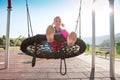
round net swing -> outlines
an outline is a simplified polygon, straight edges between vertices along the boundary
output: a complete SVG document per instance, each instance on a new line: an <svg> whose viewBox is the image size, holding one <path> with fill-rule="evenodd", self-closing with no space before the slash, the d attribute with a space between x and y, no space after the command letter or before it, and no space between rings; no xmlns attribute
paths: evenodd
<svg viewBox="0 0 120 80"><path fill-rule="evenodd" d="M52 59L67 58L73 57L77 56L81 54L85 51L86 47L86 45L84 41L78 38L77 39L77 40L74 45L69 47L67 46L64 47L58 50L51 50L51 47L47 41L46 36L44 35L35 35L37 36L30 37L24 40L21 45L21 50L26 54L32 56L36 55L37 58L41 58ZM64 37L61 35L55 35L54 37L57 42L58 46L55 48L58 48L62 45L60 44L64 42L64 45L66 45L66 41Z"/></svg>

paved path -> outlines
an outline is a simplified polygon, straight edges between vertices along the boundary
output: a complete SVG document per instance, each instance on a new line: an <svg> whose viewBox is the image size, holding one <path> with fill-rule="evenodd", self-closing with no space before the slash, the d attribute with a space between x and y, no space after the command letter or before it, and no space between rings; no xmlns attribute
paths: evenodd
<svg viewBox="0 0 120 80"><path fill-rule="evenodd" d="M66 58L67 66L67 74L63 76L63 75L60 74L60 59L48 59L50 60L44 59L37 59L37 62L35 67L31 67L31 62L32 58L30 56L24 55L20 55L21 51L10 51L9 62L9 68L5 69L4 68L4 57L5 59L4 51L0 51L0 78L1 80L5 79L16 80L111 80L109 74L110 74L108 70L104 69L101 67L96 65L95 71L91 69L91 63L84 61L88 59L84 59L76 57L67 59ZM115 76L116 80L120 80L120 76L119 74L115 74ZM85 56L86 55L81 55L81 57L84 56L84 57L85 58Z"/></svg>
<svg viewBox="0 0 120 80"><path fill-rule="evenodd" d="M110 58L109 57L105 58L104 56L97 55L99 56L95 56L95 65L100 67L108 71L110 70ZM85 61L86 62L90 63L91 65L92 63L92 55L88 54L85 54L85 53L77 57ZM115 73L120 74L120 59L115 59Z"/></svg>

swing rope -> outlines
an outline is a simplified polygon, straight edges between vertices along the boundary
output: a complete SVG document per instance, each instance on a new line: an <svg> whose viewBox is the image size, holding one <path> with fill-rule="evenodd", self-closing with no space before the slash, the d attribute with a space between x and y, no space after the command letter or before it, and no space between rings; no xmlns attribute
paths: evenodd
<svg viewBox="0 0 120 80"><path fill-rule="evenodd" d="M36 63L36 60L37 50L38 38L37 36L35 39L35 45L34 43L35 47L35 50L32 61L32 67L34 67Z"/></svg>
<svg viewBox="0 0 120 80"><path fill-rule="evenodd" d="M62 53L60 55L61 56L61 60L60 60L60 73L61 75L65 75L67 73L67 65L66 65L66 60L65 57L62 57L63 56ZM60 47L61 45L60 43L58 43L58 47ZM64 66L64 72L62 72L63 71L63 66ZM66 44L65 44L66 45ZM64 62L63 61L64 61ZM64 64L63 64L64 63Z"/></svg>
<svg viewBox="0 0 120 80"><path fill-rule="evenodd" d="M63 59L61 59L60 64L60 73L61 75L65 75L67 73L67 69L66 62L65 58ZM63 73L62 70L62 61L64 61L64 67L65 71Z"/></svg>
<svg viewBox="0 0 120 80"><path fill-rule="evenodd" d="M78 20L77 18L76 25L75 31L77 34L78 23L80 23L79 25L80 26L79 29L79 33L80 33L79 37L81 38L81 22L80 22L81 20L81 8L82 0L80 0L80 4L79 11Z"/></svg>
<svg viewBox="0 0 120 80"><path fill-rule="evenodd" d="M31 29L31 34L33 37L33 33L32 26L30 16L28 5L28 1L26 0L26 4L27 14L27 19L28 31L28 37L30 37L30 31ZM34 67L36 62L36 58L37 50L37 38L35 39L36 41L35 45L34 43L35 47L35 50L32 61L32 67Z"/></svg>
<svg viewBox="0 0 120 80"><path fill-rule="evenodd" d="M30 37L30 31L31 29L31 34L33 37L33 33L32 26L30 16L28 5L28 1L26 0L26 4L27 14L27 19L28 31L28 37Z"/></svg>

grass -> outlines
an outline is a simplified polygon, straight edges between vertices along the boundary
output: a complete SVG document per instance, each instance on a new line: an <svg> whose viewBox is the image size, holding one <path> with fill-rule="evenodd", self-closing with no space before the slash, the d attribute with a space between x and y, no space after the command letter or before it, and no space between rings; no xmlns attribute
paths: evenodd
<svg viewBox="0 0 120 80"><path fill-rule="evenodd" d="M20 50L20 47L18 46L14 46L16 47L12 46L8 49L11 50ZM5 50L2 48L0 48L0 50Z"/></svg>
<svg viewBox="0 0 120 80"><path fill-rule="evenodd" d="M119 55L116 51L116 47L115 50L114 54L115 58L119 58L120 60L120 53ZM90 48L88 52L86 49L86 53L91 54L92 54L92 48ZM98 46L97 48L96 46L95 51L99 50ZM102 54L102 56L105 56L105 54ZM107 55L108 57L110 56L108 55Z"/></svg>
<svg viewBox="0 0 120 80"><path fill-rule="evenodd" d="M10 50L20 50L20 47L18 46L14 47L10 47Z"/></svg>

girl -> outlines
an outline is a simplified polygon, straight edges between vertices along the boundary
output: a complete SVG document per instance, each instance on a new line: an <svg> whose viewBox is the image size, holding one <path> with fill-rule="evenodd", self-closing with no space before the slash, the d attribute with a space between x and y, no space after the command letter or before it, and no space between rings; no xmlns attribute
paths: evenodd
<svg viewBox="0 0 120 80"><path fill-rule="evenodd" d="M73 46L77 39L77 36L75 32L71 32L70 35L65 29L61 29L60 25L61 26L63 26L65 25L61 23L61 18L58 16L57 15L54 19L53 24L49 26L48 27L46 31L46 37L48 42L50 42L55 43L54 36L54 34L62 34L65 38L67 41L67 45L69 46Z"/></svg>

